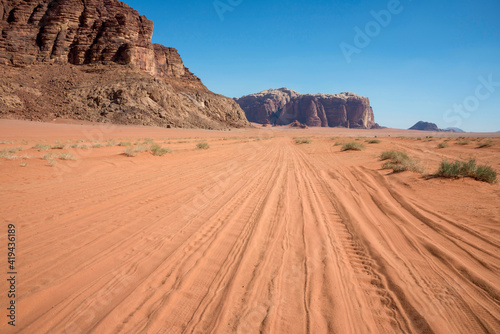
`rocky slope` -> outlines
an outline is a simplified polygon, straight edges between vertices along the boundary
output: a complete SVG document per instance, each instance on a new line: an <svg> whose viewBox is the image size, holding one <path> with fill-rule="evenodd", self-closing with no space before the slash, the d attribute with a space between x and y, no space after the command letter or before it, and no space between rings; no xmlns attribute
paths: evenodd
<svg viewBox="0 0 500 334"><path fill-rule="evenodd" d="M235 127L248 125L244 113L233 100L210 92L195 75L190 72L175 49L152 43L153 23L127 5L117 0L0 0L0 65L4 74L0 79L0 117L12 117L44 120L53 117L63 117L105 122L109 121L130 124L211 128Z"/></svg>
<svg viewBox="0 0 500 334"><path fill-rule="evenodd" d="M245 96L235 100L241 107L244 111L249 121L264 124L286 125L296 121L311 126L334 127L369 128L377 126L374 120L374 115L368 98L359 96L352 93L344 93L333 95L322 94L310 95L302 95L295 91L285 88L271 89L258 93Z"/></svg>

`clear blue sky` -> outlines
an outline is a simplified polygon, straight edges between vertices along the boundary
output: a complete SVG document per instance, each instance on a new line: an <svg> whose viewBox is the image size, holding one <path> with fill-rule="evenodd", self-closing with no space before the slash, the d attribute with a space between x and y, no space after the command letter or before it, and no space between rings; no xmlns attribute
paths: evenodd
<svg viewBox="0 0 500 334"><path fill-rule="evenodd" d="M177 48L186 65L211 91L231 97L238 97L271 88L287 87L302 93L336 93L348 91L369 97L378 123L389 127L408 128L420 120L433 122L442 128L456 126L468 131L500 131L500 0L439 0L361 0L339 1L307 0L285 1L241 0L187 0L183 1L155 0L126 0L125 2L155 22L153 42ZM378 23L370 12L387 12ZM358 34L356 27L369 38L354 40Z"/></svg>

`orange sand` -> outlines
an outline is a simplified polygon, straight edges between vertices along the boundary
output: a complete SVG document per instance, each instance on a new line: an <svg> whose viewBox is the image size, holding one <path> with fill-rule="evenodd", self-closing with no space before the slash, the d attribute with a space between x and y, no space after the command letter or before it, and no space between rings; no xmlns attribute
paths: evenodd
<svg viewBox="0 0 500 334"><path fill-rule="evenodd" d="M0 150L23 146L11 159L0 158L1 209L0 252L0 320L0 333L414 333L500 333L500 186L471 180L428 179L414 172L395 174L381 169L380 152L390 149L403 150L433 173L442 158L454 159L474 157L500 171L500 140L494 137L495 146L476 150L476 142L461 147L453 138L445 150L436 147L443 140L425 141L425 136L459 136L464 134L436 134L389 129L383 130L256 128L223 132L135 127L41 123L0 120ZM6 236L9 222L17 227L17 320L15 329L7 325ZM174 151L158 158L146 152L132 158L121 155L125 147L105 145L109 140L143 142L146 137ZM32 146L36 144L54 144L58 141L63 144L104 145L96 149L65 148L76 160L57 160L52 168ZM367 145L363 152L343 152L333 143L351 140L344 136L376 136L383 142ZM299 145L291 138L306 135L313 143ZM209 150L196 150L196 143L209 142ZM489 136L484 134L465 134L470 137Z"/></svg>

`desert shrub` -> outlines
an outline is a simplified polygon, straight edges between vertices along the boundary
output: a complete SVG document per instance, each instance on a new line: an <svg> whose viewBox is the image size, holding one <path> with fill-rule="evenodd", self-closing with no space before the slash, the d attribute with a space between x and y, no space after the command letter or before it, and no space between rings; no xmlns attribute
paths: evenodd
<svg viewBox="0 0 500 334"><path fill-rule="evenodd" d="M133 145L129 142L122 142L118 143L118 146L131 146Z"/></svg>
<svg viewBox="0 0 500 334"><path fill-rule="evenodd" d="M383 169L392 169L394 173L397 173L405 171L423 172L424 168L419 164L408 156L406 153L398 151L386 151L381 154L380 159L386 162L382 166Z"/></svg>
<svg viewBox="0 0 500 334"><path fill-rule="evenodd" d="M102 144L94 144L93 143L92 148L101 148L102 146Z"/></svg>
<svg viewBox="0 0 500 334"><path fill-rule="evenodd" d="M380 155L380 160L384 161L385 160L399 161L408 160L409 158L407 154L403 152L397 151L391 150L393 151L386 151L382 152L381 157Z"/></svg>
<svg viewBox="0 0 500 334"><path fill-rule="evenodd" d="M205 150L210 148L209 144L205 142L200 142L202 143L198 143L196 147L201 150L201 149Z"/></svg>
<svg viewBox="0 0 500 334"><path fill-rule="evenodd" d="M157 156L162 156L166 154L166 153L170 153L172 152L170 149L161 147L159 144L155 143L153 144L152 144L149 150L152 155Z"/></svg>
<svg viewBox="0 0 500 334"><path fill-rule="evenodd" d="M48 160L52 158L54 154L50 152L45 154L44 154L41 158L45 160Z"/></svg>
<svg viewBox="0 0 500 334"><path fill-rule="evenodd" d="M484 165L477 165L475 159L472 159L468 161L461 161L457 160L453 162L450 162L446 160L442 161L440 166L434 176L439 177L448 178L452 178L469 177L481 181L485 182L492 183L496 182L496 172L490 166Z"/></svg>
<svg viewBox="0 0 500 334"><path fill-rule="evenodd" d="M21 162L20 166L23 167L27 167L28 166L28 162Z"/></svg>
<svg viewBox="0 0 500 334"><path fill-rule="evenodd" d="M295 137L294 139L297 144L310 144L312 141L311 142L310 138L304 137Z"/></svg>
<svg viewBox="0 0 500 334"><path fill-rule="evenodd" d="M32 148L38 150L39 152L44 151L50 150L51 148L51 146L50 145L38 144L37 144L32 147Z"/></svg>
<svg viewBox="0 0 500 334"><path fill-rule="evenodd" d="M493 146L493 142L489 141L481 143L478 144L478 148L484 148L491 147Z"/></svg>
<svg viewBox="0 0 500 334"><path fill-rule="evenodd" d="M64 152L62 153L57 157L61 160L75 160L75 158L72 154L67 152Z"/></svg>
<svg viewBox="0 0 500 334"><path fill-rule="evenodd" d="M363 148L365 148L363 144L355 142L347 142L349 143L344 143L341 148L341 151L346 151L351 150L360 151L365 149Z"/></svg>
<svg viewBox="0 0 500 334"><path fill-rule="evenodd" d="M450 146L444 142L443 142L439 144L438 145L437 147L441 149L443 148L447 148Z"/></svg>
<svg viewBox="0 0 500 334"><path fill-rule="evenodd" d="M496 181L497 174L495 170L493 170L490 166L482 165L478 165L476 169L475 177L473 177L477 180L489 183L495 183Z"/></svg>
<svg viewBox="0 0 500 334"><path fill-rule="evenodd" d="M8 152L11 153L16 153L22 151L24 148L20 146L18 147L16 147L8 149Z"/></svg>
<svg viewBox="0 0 500 334"><path fill-rule="evenodd" d="M138 155L141 152L132 147L127 147L122 154L128 157L134 157Z"/></svg>
<svg viewBox="0 0 500 334"><path fill-rule="evenodd" d="M337 142L333 145L335 146L339 146L344 144L341 142Z"/></svg>
<svg viewBox="0 0 500 334"><path fill-rule="evenodd" d="M386 169L392 169L394 173L397 173L407 171L412 171L422 173L424 172L424 168L422 166L412 159L408 159L401 162L386 161L381 168Z"/></svg>
<svg viewBox="0 0 500 334"><path fill-rule="evenodd" d="M369 140L367 140L365 141L369 144L376 144L381 143L381 141L377 139L373 139Z"/></svg>
<svg viewBox="0 0 500 334"><path fill-rule="evenodd" d="M53 149L64 149L66 145L62 144L57 144L50 147Z"/></svg>
<svg viewBox="0 0 500 334"><path fill-rule="evenodd" d="M71 148L77 148L80 146L77 144L72 144L68 147Z"/></svg>
<svg viewBox="0 0 500 334"><path fill-rule="evenodd" d="M11 153L10 155L9 150L5 149L4 149L0 151L0 157L5 158L9 158L11 157Z"/></svg>
<svg viewBox="0 0 500 334"><path fill-rule="evenodd" d="M471 144L471 142L467 140L462 140L464 141L460 141L456 142L457 145L461 145L463 146Z"/></svg>

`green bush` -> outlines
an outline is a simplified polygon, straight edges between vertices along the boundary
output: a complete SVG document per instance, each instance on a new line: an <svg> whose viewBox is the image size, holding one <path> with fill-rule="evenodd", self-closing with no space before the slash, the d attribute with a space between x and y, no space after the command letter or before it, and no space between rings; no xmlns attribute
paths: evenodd
<svg viewBox="0 0 500 334"><path fill-rule="evenodd" d="M198 143L196 147L198 148L196 149L205 150L210 148L209 144L205 142L200 142L202 143Z"/></svg>
<svg viewBox="0 0 500 334"><path fill-rule="evenodd" d="M153 144L152 144L149 150L152 155L157 156L162 156L166 154L166 153L170 153L172 152L170 149L161 147L159 144L155 143Z"/></svg>
<svg viewBox="0 0 500 334"><path fill-rule="evenodd" d="M462 141L460 141L456 142L457 145L461 145L463 146L471 144L471 142L466 140Z"/></svg>
<svg viewBox="0 0 500 334"><path fill-rule="evenodd" d="M129 142L121 142L117 145L120 146L131 146L133 145Z"/></svg>
<svg viewBox="0 0 500 334"><path fill-rule="evenodd" d="M438 145L437 147L441 149L443 148L447 148L450 146L444 142L443 142L439 144Z"/></svg>
<svg viewBox="0 0 500 334"><path fill-rule="evenodd" d="M365 141L369 144L376 144L381 143L381 141L377 139L373 139Z"/></svg>
<svg viewBox="0 0 500 334"><path fill-rule="evenodd" d="M384 160L401 161L408 160L409 158L407 154L403 152L397 151L391 150L393 151L385 151L381 154L380 158L383 162Z"/></svg>
<svg viewBox="0 0 500 334"><path fill-rule="evenodd" d="M295 137L294 139L297 144L310 144L311 142L311 140L309 138L305 137Z"/></svg>
<svg viewBox="0 0 500 334"><path fill-rule="evenodd" d="M406 153L398 151L386 151L381 154L380 158L382 161L389 160L385 162L382 166L383 169L392 169L394 173L397 173L405 171L424 172L424 168L419 164L408 156Z"/></svg>
<svg viewBox="0 0 500 334"><path fill-rule="evenodd" d="M477 165L475 159L472 159L468 161L461 161L457 160L453 162L450 162L446 160L443 160L438 170L438 171L433 175L437 177L452 178L469 177L481 181L485 182L492 183L496 182L496 172L491 167L484 165Z"/></svg>
<svg viewBox="0 0 500 334"><path fill-rule="evenodd" d="M349 143L344 143L342 146L341 151L346 151L351 150L360 151L365 149L364 145L360 143L354 142L347 142Z"/></svg>
<svg viewBox="0 0 500 334"><path fill-rule="evenodd" d="M476 167L475 177L473 177L477 180L489 183L491 184L496 182L497 172L489 166L484 165L480 165Z"/></svg>

